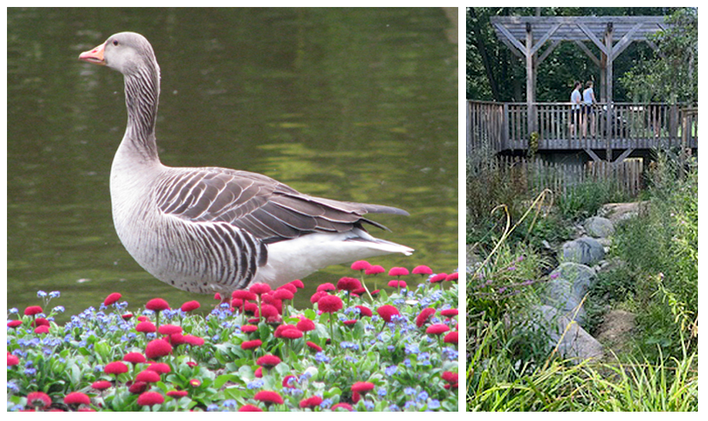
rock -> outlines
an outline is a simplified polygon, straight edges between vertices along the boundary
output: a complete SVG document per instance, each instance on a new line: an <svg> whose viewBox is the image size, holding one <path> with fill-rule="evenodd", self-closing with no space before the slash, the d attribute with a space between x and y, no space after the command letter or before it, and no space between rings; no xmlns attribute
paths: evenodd
<svg viewBox="0 0 708 421"><path fill-rule="evenodd" d="M588 235L597 238L605 238L609 237L614 234L615 230L612 221L608 219L603 217L595 216L588 219L584 221L583 225Z"/></svg>
<svg viewBox="0 0 708 421"><path fill-rule="evenodd" d="M584 297L596 278L596 272L591 268L582 264L571 262L564 262L553 271L550 275L550 279L546 286L545 293L545 302L565 313L574 314L576 309L579 307ZM580 307L577 312L576 319L581 324L584 322L585 314L584 308Z"/></svg>
<svg viewBox="0 0 708 421"><path fill-rule="evenodd" d="M617 222L625 220L633 216L636 216L640 213L645 211L649 205L649 201L644 201L640 202L618 203L611 203L603 205L598 212L598 215L606 218L616 224Z"/></svg>
<svg viewBox="0 0 708 421"><path fill-rule="evenodd" d="M602 358L604 353L602 344L593 337L567 315L552 307L547 305L535 306L533 310L538 315L537 319L537 323L542 324L537 328L544 328L549 336L549 345L553 350L557 345L559 355L563 358L572 360L576 363L592 358Z"/></svg>
<svg viewBox="0 0 708 421"><path fill-rule="evenodd" d="M566 261L580 263L586 265L591 265L599 261L604 257L605 253L603 245L595 239L591 237L584 236L575 240L569 241L563 244L560 259L562 261Z"/></svg>

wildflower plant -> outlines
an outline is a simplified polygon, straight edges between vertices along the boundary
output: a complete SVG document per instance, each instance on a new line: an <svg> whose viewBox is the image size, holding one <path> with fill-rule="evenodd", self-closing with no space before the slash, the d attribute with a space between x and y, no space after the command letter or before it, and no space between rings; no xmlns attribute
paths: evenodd
<svg viewBox="0 0 708 421"><path fill-rule="evenodd" d="M12 411L191 411L457 411L457 384L448 380L458 369L458 341L443 340L444 335L457 331L457 306L458 288L456 282L430 283L433 273L419 273L424 281L417 286L383 288L375 298L355 291L366 269L356 269L359 280L340 282L340 288L325 286L311 308L295 309L291 297L301 289L301 280L284 287L285 293L260 287L253 295L235 292L230 303L224 300L205 316L192 311L199 306L194 301L173 307L162 300L152 300L142 308L131 309L120 293L113 293L60 326L52 320L59 307L43 314L51 299L60 298L58 293L38 295L43 304L24 311L11 309L8 316L7 410ZM38 319L46 319L46 333L36 332ZM423 310L427 313L423 321L417 319Z"/></svg>

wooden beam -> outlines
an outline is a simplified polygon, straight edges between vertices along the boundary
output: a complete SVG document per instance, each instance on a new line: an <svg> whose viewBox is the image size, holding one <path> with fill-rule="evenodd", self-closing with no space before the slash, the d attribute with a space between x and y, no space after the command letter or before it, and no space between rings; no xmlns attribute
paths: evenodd
<svg viewBox="0 0 708 421"><path fill-rule="evenodd" d="M584 151L596 162L601 162L602 160L592 149L588 148L584 148Z"/></svg>
<svg viewBox="0 0 708 421"><path fill-rule="evenodd" d="M495 23L494 25L506 38L506 39L522 53L527 56L527 48L513 36L503 24L499 24Z"/></svg>
<svg viewBox="0 0 708 421"><path fill-rule="evenodd" d="M550 55L550 53L562 42L559 40L554 40L549 46L538 58L536 62L537 66Z"/></svg>
<svg viewBox="0 0 708 421"><path fill-rule="evenodd" d="M631 28L612 48L613 59L614 58L618 57L621 53L623 51L631 44L634 39L633 37L636 32L643 27L643 23L638 23Z"/></svg>
<svg viewBox="0 0 708 421"><path fill-rule="evenodd" d="M595 35L586 25L580 22L575 23L595 45L604 53L609 55L607 49L607 48Z"/></svg>
<svg viewBox="0 0 708 421"><path fill-rule="evenodd" d="M532 48L531 50L531 54L535 54L548 39L560 28L562 24L558 23L553 26L548 32L546 32Z"/></svg>
<svg viewBox="0 0 708 421"><path fill-rule="evenodd" d="M588 57L599 67L602 67L600 61L593 53L585 44L585 43L579 40L576 40L575 43L581 50L585 52Z"/></svg>
<svg viewBox="0 0 708 421"><path fill-rule="evenodd" d="M617 165L621 163L632 153L634 149L632 148L627 148L615 161L614 159L613 165Z"/></svg>

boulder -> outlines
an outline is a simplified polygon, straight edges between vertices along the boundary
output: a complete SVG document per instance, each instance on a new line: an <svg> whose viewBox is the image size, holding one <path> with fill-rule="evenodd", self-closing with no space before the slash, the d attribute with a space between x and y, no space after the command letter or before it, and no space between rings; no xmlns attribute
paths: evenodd
<svg viewBox="0 0 708 421"><path fill-rule="evenodd" d="M579 307L585 295L596 278L596 272L591 268L585 265L573 262L564 262L555 269L550 275L550 279L546 286L545 293L545 302L549 305L565 313L574 314L577 307ZM585 310L580 306L575 319L582 324L585 318Z"/></svg>
<svg viewBox="0 0 708 421"><path fill-rule="evenodd" d="M615 230L614 225L609 219L602 217L597 216L586 219L583 224L587 234L592 237L599 238L605 238L609 237L614 234Z"/></svg>
<svg viewBox="0 0 708 421"><path fill-rule="evenodd" d="M575 321L572 320L570 316L549 305L541 305L534 308L535 312L539 315L537 323L543 324L545 326L538 326L545 329L549 336L549 345L553 350L557 345L558 353L562 358L573 360L576 364L588 359L595 358L602 358L604 353L602 344L594 338Z"/></svg>
<svg viewBox="0 0 708 421"><path fill-rule="evenodd" d="M591 265L603 259L605 252L603 245L597 240L591 237L584 236L577 239L567 242L562 245L561 257L560 261L579 263L585 265Z"/></svg>

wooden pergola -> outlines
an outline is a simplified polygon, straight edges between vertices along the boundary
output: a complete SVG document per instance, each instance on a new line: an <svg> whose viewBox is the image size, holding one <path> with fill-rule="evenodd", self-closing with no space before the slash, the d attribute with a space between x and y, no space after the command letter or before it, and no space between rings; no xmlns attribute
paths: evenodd
<svg viewBox="0 0 708 421"><path fill-rule="evenodd" d="M536 97L536 77L539 64L563 41L574 42L601 70L602 89L600 93L600 101L612 106L613 100L613 62L633 41L646 41L653 49L657 48L647 36L666 29L665 16L575 16L571 17L495 16L490 19L499 39L507 45L515 55L525 60L527 77L526 86L526 97L528 109L533 110ZM529 133L534 131L535 113L529 111L528 116ZM594 52L592 46L598 47L599 55Z"/></svg>

